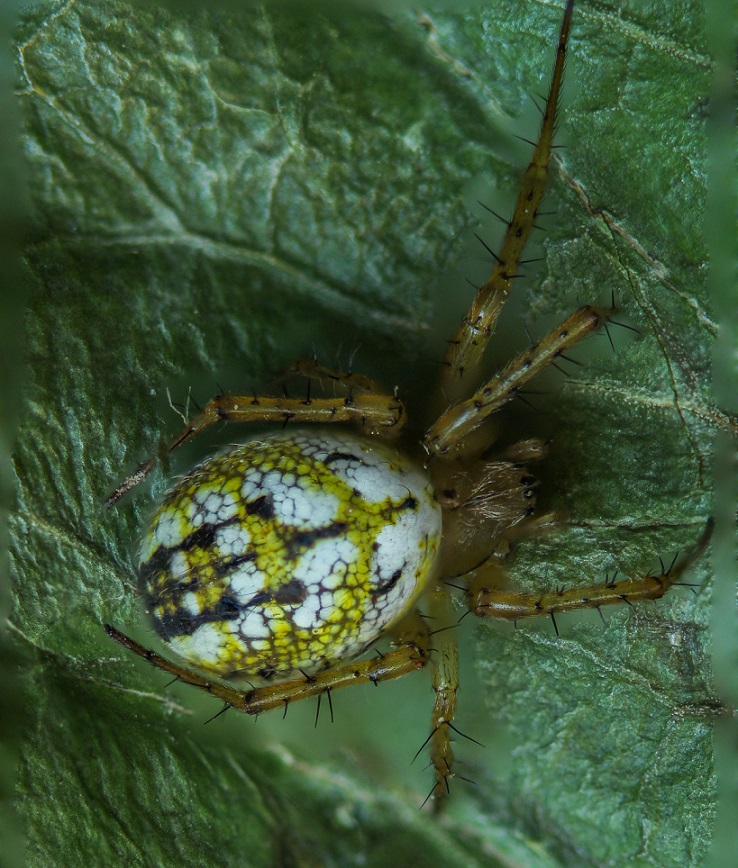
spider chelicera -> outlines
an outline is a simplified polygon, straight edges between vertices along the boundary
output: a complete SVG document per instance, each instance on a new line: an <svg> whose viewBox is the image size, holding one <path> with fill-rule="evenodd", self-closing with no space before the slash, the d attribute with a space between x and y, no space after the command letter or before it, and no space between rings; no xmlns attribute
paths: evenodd
<svg viewBox="0 0 738 868"><path fill-rule="evenodd" d="M709 527L689 556L655 576L637 575L591 586L523 594L498 590L501 565L511 540L553 522L550 516L534 517L535 480L526 467L544 456L544 442L531 438L495 454L490 417L533 378L585 337L606 325L614 308L582 307L479 386L478 367L515 278L543 196L549 169L573 8L570 0L564 13L550 88L543 108L540 134L493 270L448 345L439 385L428 400L429 422L421 443L403 442L402 453L395 445L404 433L405 411L400 400L366 377L330 370L314 361L300 360L288 374L308 381L308 394L303 399L217 395L165 448L170 453L216 421L279 422L288 429L250 441L201 463L168 493L154 515L142 545L138 577L158 634L194 671L167 660L107 625L109 635L159 668L251 715L286 707L292 702L354 684L395 678L431 665L435 701L428 740L435 779L430 796L436 809L442 804L454 772L451 741L458 683L457 651L452 631L431 634L415 606L422 595L424 608L437 624L449 620L450 587L461 584L469 609L479 616L514 620L537 615L554 616L575 609L657 599L673 586L708 541ZM107 500L111 505L143 479L156 464L153 458L140 466ZM357 659L387 633L392 637L392 651L366 659ZM312 396L310 383L332 386L332 397ZM354 423L362 434L334 427L335 423Z"/></svg>

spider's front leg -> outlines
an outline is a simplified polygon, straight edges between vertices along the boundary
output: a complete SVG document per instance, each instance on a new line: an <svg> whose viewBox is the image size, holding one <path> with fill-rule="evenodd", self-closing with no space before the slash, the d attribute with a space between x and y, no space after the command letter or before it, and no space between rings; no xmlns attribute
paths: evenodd
<svg viewBox="0 0 738 868"><path fill-rule="evenodd" d="M526 244L535 225L548 178L554 136L556 131L559 101L564 74L567 49L574 4L573 0L568 0L561 26L552 78L542 115L541 127L532 159L525 173L512 218L507 222L507 229L499 254L493 254L496 264L489 278L479 289L471 308L449 343L441 385L442 391L448 401L453 401L463 392L463 377L477 367L494 330L498 318L511 290L513 280L517 277Z"/></svg>
<svg viewBox="0 0 738 868"><path fill-rule="evenodd" d="M449 407L426 432L424 444L431 455L443 455L463 446L463 441L486 421L490 415L518 394L524 385L541 373L548 366L554 364L564 353L605 324L615 310L583 306L539 341L534 343L478 389L471 398L456 403Z"/></svg>
<svg viewBox="0 0 738 868"><path fill-rule="evenodd" d="M110 625L105 625L106 633L121 645L182 682L196 687L223 701L226 705L249 715L256 715L279 708L286 710L290 703L315 696L330 695L334 690L362 683L378 684L382 681L400 677L422 668L427 664L429 653L429 635L423 620L417 612L412 612L394 632L394 650L374 658L333 667L317 673L271 685L243 690L189 669L147 649ZM239 673L234 671L233 677L237 678Z"/></svg>
<svg viewBox="0 0 738 868"><path fill-rule="evenodd" d="M303 375L312 380L327 376L348 386L348 394L342 398L312 398L310 394L303 398L218 395L207 403L204 407L161 451L166 455L193 439L204 430L218 422L283 423L308 423L312 424L353 423L371 434L386 437L396 437L404 426L406 415L402 402L394 395L382 394L374 382L359 375L344 375L316 365L314 371ZM106 500L106 506L111 506L147 477L157 464L158 458L152 457L143 462Z"/></svg>

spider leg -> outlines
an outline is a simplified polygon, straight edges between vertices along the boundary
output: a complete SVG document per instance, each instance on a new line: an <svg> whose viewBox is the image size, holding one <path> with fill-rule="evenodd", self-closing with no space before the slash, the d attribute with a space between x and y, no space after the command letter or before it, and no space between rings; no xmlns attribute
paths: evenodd
<svg viewBox="0 0 738 868"><path fill-rule="evenodd" d="M281 397L270 397L219 395L212 399L163 449L164 454L170 453L215 423L220 422L293 423L355 423L370 433L386 437L395 437L405 424L405 411L401 401L394 395L349 393L345 398L318 398L296 399ZM156 465L157 458L148 458L107 498L105 505L111 506L146 477Z"/></svg>
<svg viewBox="0 0 738 868"><path fill-rule="evenodd" d="M560 613L586 608L599 608L606 605L659 599L672 587L678 583L684 573L706 551L713 529L713 522L711 518L696 545L682 561L662 570L661 574L636 576L617 582L613 580L595 585L535 593L513 593L489 588L490 580L483 569L469 581L466 598L469 609L477 615L516 621L522 618L542 615L552 617Z"/></svg>
<svg viewBox="0 0 738 868"><path fill-rule="evenodd" d="M274 382L279 382L296 377L300 377L312 381L317 381L322 385L327 381L335 386L341 386L349 393L380 395L385 394L382 386L374 380L362 374L338 371L325 366L310 358L303 358L298 360Z"/></svg>
<svg viewBox="0 0 738 868"><path fill-rule="evenodd" d="M441 455L460 445L462 440L481 425L496 410L519 393L522 387L549 365L553 364L564 352L595 331L611 316L614 310L583 306L538 342L531 345L482 386L470 399L458 402L447 409L425 434L425 446L430 454Z"/></svg>
<svg viewBox="0 0 738 868"><path fill-rule="evenodd" d="M253 716L277 708L284 708L291 702L321 695L343 687L370 682L374 684L408 674L425 666L429 655L429 637L427 628L417 611L406 618L395 632L394 649L379 657L337 666L318 673L268 686L242 690L181 666L142 646L110 625L105 625L106 633L129 650L142 657L157 668L174 676L181 681L199 688L239 711Z"/></svg>
<svg viewBox="0 0 738 868"><path fill-rule="evenodd" d="M453 775L453 754L450 738L456 707L456 697L459 684L458 667L458 652L456 640L453 630L446 630L434 636L434 653L431 659L432 681L435 698L431 721L431 733L429 737L431 760L434 771L434 786L432 791L433 807L434 812L439 812L450 790L449 782ZM430 597L430 610L436 624L451 620L448 592L440 585L436 585Z"/></svg>
<svg viewBox="0 0 738 868"><path fill-rule="evenodd" d="M451 579L477 574L479 567L497 564L506 551L509 541L531 526L530 511L534 502L536 481L519 462L521 458L536 460L545 455L545 445L539 440L531 439L519 443L505 451L504 455L459 463L451 461L433 463L429 470L443 511L444 542L440 572L445 578L429 589L428 602L433 623L440 627L432 633L433 651L431 658L432 684L435 694L430 733L423 747L428 743L434 775L434 785L428 797L436 812L441 809L449 792L451 779L455 777L454 758L451 742L452 733L459 733L454 724L459 680L455 630L442 626L454 622L447 588L456 586ZM461 573L451 576L450 571L460 569Z"/></svg>
<svg viewBox="0 0 738 868"><path fill-rule="evenodd" d="M563 18L551 83L545 105L539 136L531 162L526 171L512 218L509 223L499 255L494 255L496 264L489 279L480 287L471 308L451 340L447 350L441 388L450 401L459 396L462 377L478 365L517 274L525 246L533 229L548 178L554 136L556 129L560 93L563 79L567 47L574 3L569 0Z"/></svg>

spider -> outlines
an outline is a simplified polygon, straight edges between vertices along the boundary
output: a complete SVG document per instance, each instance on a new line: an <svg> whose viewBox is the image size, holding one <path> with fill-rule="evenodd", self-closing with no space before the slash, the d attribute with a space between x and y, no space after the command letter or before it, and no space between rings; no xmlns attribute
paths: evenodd
<svg viewBox="0 0 738 868"><path fill-rule="evenodd" d="M170 453L216 422L282 423L280 432L252 440L203 462L172 488L155 513L143 540L138 571L144 598L159 635L191 669L147 649L107 624L108 635L162 670L217 697L229 706L254 716L312 696L320 698L349 685L393 679L430 665L435 698L428 740L435 780L429 796L436 810L443 806L454 771L452 740L458 683L457 651L452 631L430 631L416 607L420 598L434 625L450 622L450 588L461 587L469 610L479 616L513 620L542 615L552 618L570 610L657 599L674 586L709 541L710 525L687 557L654 575L639 575L566 590L521 593L499 590L504 559L513 540L554 525L556 517L534 515L536 480L526 468L546 455L543 440L529 439L495 452L492 416L540 372L610 321L615 307L583 306L489 378L478 373L483 355L518 272L543 197L549 170L574 3L569 0L564 12L549 91L542 109L540 133L499 253L491 252L496 264L448 344L439 384L426 403L429 415L420 444L405 437L406 412L400 399L364 375L331 370L314 360L300 360L284 376L308 381L305 398L218 394L164 448ZM141 482L157 463L154 458L145 461L108 499L109 506ZM362 657L384 635L392 637L392 651L369 658ZM332 396L313 396L310 384L332 387ZM360 432L334 426L352 423Z"/></svg>

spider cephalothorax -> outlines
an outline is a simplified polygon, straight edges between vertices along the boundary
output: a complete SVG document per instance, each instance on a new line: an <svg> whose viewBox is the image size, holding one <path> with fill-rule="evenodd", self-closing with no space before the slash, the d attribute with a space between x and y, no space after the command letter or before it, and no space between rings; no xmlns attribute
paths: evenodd
<svg viewBox="0 0 738 868"><path fill-rule="evenodd" d="M514 619L661 597L708 542L709 528L690 556L656 576L637 576L573 589L527 594L499 591L496 580L513 536L552 521L534 516L535 480L526 467L544 456L543 442L529 439L495 453L489 418L538 373L608 321L613 309L584 306L477 387L479 365L516 275L542 199L548 172L573 8L571 0L566 7L539 137L493 270L449 343L438 389L423 403L431 411L421 442L405 437L400 451L388 441L405 435L403 403L366 377L332 371L312 361L299 361L290 374L332 389L332 396L294 399L225 395L216 396L167 446L169 452L218 420L290 423L285 432L248 442L201 464L173 488L155 514L142 545L139 572L143 593L159 634L196 672L164 659L108 626L108 632L119 642L185 682L201 687L231 706L252 715L353 684L397 677L431 664L436 697L429 740L435 779L431 796L440 806L454 772L449 732L453 726L458 678L454 635L437 631L433 638L414 606L424 594L424 610L440 623L448 620L449 586L461 584L470 610L480 616ZM108 500L112 504L147 475L156 462L147 460ZM370 659L356 659L388 632L394 650ZM336 433L335 422L359 425L363 434ZM249 690L231 682L239 677L249 683Z"/></svg>

